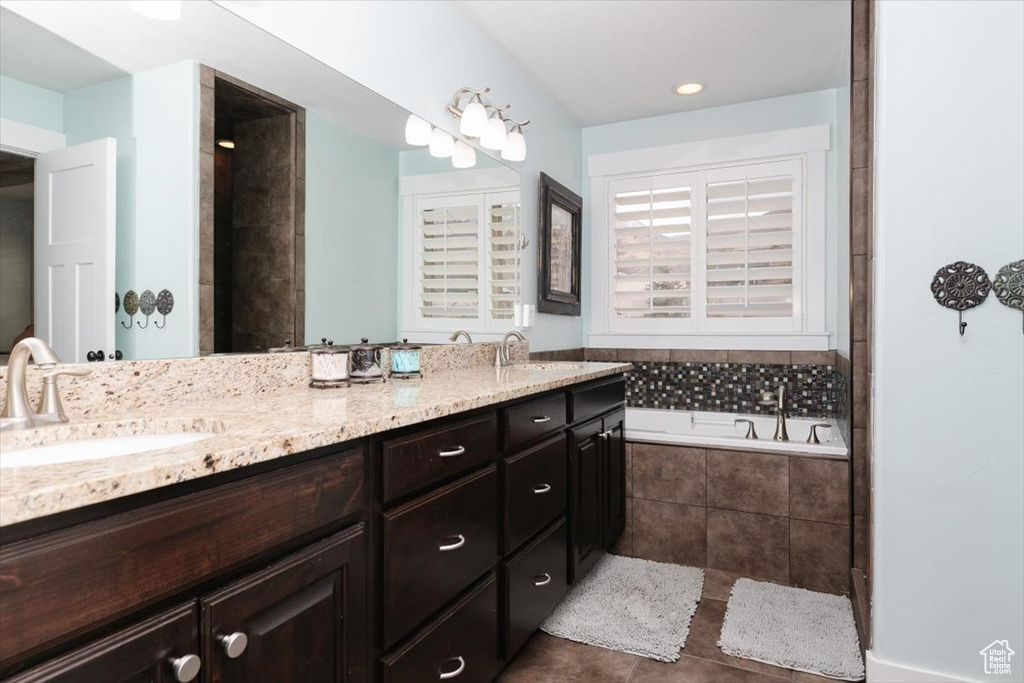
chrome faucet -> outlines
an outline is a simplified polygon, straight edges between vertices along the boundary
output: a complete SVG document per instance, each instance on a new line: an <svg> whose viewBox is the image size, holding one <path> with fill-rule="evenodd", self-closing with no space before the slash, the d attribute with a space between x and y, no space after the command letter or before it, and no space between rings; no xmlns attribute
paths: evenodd
<svg viewBox="0 0 1024 683"><path fill-rule="evenodd" d="M457 342L460 337L465 337L467 343L472 343L472 339L469 333L462 329L456 331L449 337L449 341L453 342Z"/></svg>
<svg viewBox="0 0 1024 683"><path fill-rule="evenodd" d="M67 420L60 403L56 382L57 377L66 374L82 376L89 374L90 370L52 370L60 361L55 352L41 339L30 337L19 342L12 350L8 364L6 395L4 407L0 415L0 431L32 426L39 423L66 422ZM43 375L43 388L38 409L34 414L28 397L27 380L27 368L30 358L41 368L51 370Z"/></svg>
<svg viewBox="0 0 1024 683"><path fill-rule="evenodd" d="M512 330L505 335L499 347L497 354L497 361L496 365L503 367L511 365L509 341L513 337L517 339L521 342L525 342L526 338L518 331Z"/></svg>
<svg viewBox="0 0 1024 683"><path fill-rule="evenodd" d="M760 405L765 406L775 405L777 413L777 424L774 436L774 440L782 442L789 441L788 433L786 425L786 389L785 385L780 385L777 393L768 391L762 393Z"/></svg>

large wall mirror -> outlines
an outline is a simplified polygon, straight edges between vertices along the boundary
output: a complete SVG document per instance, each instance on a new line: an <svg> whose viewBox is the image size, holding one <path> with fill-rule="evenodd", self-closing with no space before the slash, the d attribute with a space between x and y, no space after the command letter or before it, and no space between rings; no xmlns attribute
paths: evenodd
<svg viewBox="0 0 1024 683"><path fill-rule="evenodd" d="M0 11L0 359L27 333L49 340L64 361L86 361L89 354L136 359L262 351L329 338L338 343L408 339L442 343L456 327L485 332L511 328L520 289L519 172L477 148L473 167L462 169L404 141L407 111L214 3L185 2L180 20L165 23L140 15L123 2L94 3L3 0Z"/></svg>

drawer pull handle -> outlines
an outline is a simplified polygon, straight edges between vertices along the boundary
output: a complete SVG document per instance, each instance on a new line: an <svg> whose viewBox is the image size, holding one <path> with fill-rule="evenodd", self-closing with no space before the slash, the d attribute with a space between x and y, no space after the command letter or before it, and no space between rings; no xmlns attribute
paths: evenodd
<svg viewBox="0 0 1024 683"><path fill-rule="evenodd" d="M234 659L242 655L245 651L247 647L247 637L245 633L241 632L235 632L219 638L225 653L229 658Z"/></svg>
<svg viewBox="0 0 1024 683"><path fill-rule="evenodd" d="M440 680L446 680L454 678L460 675L465 670L466 664L464 659L462 656L458 656L445 661L445 663L452 661L458 661L458 667L452 671L446 672L441 671L439 677Z"/></svg>
<svg viewBox="0 0 1024 683"><path fill-rule="evenodd" d="M542 424L551 421L551 417L547 416L540 417L535 417L532 421L536 424Z"/></svg>
<svg viewBox="0 0 1024 683"><path fill-rule="evenodd" d="M453 457L463 455L466 451L465 447L459 446L453 450L443 451L439 451L439 457L445 458L446 457Z"/></svg>
<svg viewBox="0 0 1024 683"><path fill-rule="evenodd" d="M551 491L552 488L550 484L544 484L534 487L533 493L538 494L543 494Z"/></svg>
<svg viewBox="0 0 1024 683"><path fill-rule="evenodd" d="M196 678L201 668L201 660L196 654L188 654L181 657L171 659L171 664L174 675L174 680L180 683L188 683Z"/></svg>
<svg viewBox="0 0 1024 683"><path fill-rule="evenodd" d="M459 534L453 537L459 539L453 543L447 544L443 544L439 545L439 551L443 552L452 551L460 548L464 546L466 542L466 538L463 535Z"/></svg>
<svg viewBox="0 0 1024 683"><path fill-rule="evenodd" d="M549 573L544 573L540 575L535 577L533 582L535 587L540 587L550 584L552 579Z"/></svg>

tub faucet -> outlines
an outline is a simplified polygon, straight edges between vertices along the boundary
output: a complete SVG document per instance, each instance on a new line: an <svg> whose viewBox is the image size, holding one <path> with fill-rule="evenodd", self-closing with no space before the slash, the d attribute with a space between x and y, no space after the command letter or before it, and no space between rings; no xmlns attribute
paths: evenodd
<svg viewBox="0 0 1024 683"><path fill-rule="evenodd" d="M449 341L453 342L457 342L460 337L465 337L467 343L472 343L472 339L469 333L462 329L456 331L449 337Z"/></svg>
<svg viewBox="0 0 1024 683"><path fill-rule="evenodd" d="M760 405L765 406L775 405L777 414L777 424L774 436L774 440L782 442L789 441L788 433L786 425L786 389L785 385L780 385L777 393L768 391L763 392Z"/></svg>
<svg viewBox="0 0 1024 683"><path fill-rule="evenodd" d="M505 335L498 349L497 365L503 367L511 365L510 350L509 342L511 338L515 338L522 342L526 342L526 338L518 331L512 330Z"/></svg>
<svg viewBox="0 0 1024 683"><path fill-rule="evenodd" d="M9 358L5 401L3 410L0 414L0 431L30 426L40 423L68 421L62 410L57 393L56 378L62 374L88 374L89 371L52 370L60 362L55 352L41 339L31 337L21 340L13 349ZM34 360L42 369L51 370L44 375L44 387L38 411L33 413L27 390L27 367L30 359Z"/></svg>

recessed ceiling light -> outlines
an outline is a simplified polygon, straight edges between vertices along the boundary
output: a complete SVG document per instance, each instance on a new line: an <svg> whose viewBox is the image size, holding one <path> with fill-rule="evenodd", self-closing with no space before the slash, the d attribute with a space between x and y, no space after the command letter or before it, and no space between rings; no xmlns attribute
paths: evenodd
<svg viewBox="0 0 1024 683"><path fill-rule="evenodd" d="M674 91L679 95L693 95L702 91L703 85L699 83L683 83L675 86Z"/></svg>
<svg viewBox="0 0 1024 683"><path fill-rule="evenodd" d="M217 141L217 145L223 148L228 149L235 149L235 144L233 140L222 139Z"/></svg>

